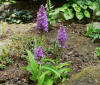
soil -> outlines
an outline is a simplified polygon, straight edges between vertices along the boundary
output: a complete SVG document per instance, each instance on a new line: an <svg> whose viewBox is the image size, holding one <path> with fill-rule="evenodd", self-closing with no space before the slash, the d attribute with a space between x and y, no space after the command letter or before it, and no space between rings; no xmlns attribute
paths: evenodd
<svg viewBox="0 0 100 85"><path fill-rule="evenodd" d="M94 59L94 51L96 46L100 46L100 43L92 43L90 38L89 38L82 36L81 32L86 30L86 24L82 24L76 23L72 22L74 23L64 23L64 25L66 29L67 35L67 39L65 53L64 60L60 60L64 62L69 62L70 64L71 71L68 76L68 79L76 73L81 71L81 69L91 65L95 65L97 64L97 60ZM24 66L27 64L26 61L27 60L22 59L19 57L13 56L12 61L13 59L13 63L7 66L7 68L3 70L0 70L0 84L5 85L34 85L31 83L33 82L29 80L29 74L28 72L24 72L22 68ZM4 38L4 40L9 38L13 35L16 34L14 35L20 34L20 36L22 35L26 35L26 33L32 33L32 29L34 31L35 28L33 28L33 24L31 23L27 24L18 24L20 25L14 24L10 24L7 26L10 32L8 32L9 37ZM61 24L59 23L51 28L53 28L53 30L52 30L46 34L46 39L51 43L55 41L56 39L58 26Z"/></svg>

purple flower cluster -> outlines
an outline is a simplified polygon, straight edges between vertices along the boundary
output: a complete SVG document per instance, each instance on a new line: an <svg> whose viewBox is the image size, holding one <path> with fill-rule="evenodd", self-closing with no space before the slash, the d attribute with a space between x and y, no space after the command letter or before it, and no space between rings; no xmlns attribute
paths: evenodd
<svg viewBox="0 0 100 85"><path fill-rule="evenodd" d="M60 26L60 30L59 28L58 33L57 39L58 47L60 47L65 48L66 36L66 31L64 27L65 26Z"/></svg>
<svg viewBox="0 0 100 85"><path fill-rule="evenodd" d="M34 53L34 57L37 61L37 64L40 64L40 61L43 57L43 53L42 48L38 46L35 50Z"/></svg>
<svg viewBox="0 0 100 85"><path fill-rule="evenodd" d="M38 13L37 12L37 17L36 30L37 35L39 32L39 30L43 30L47 32L48 32L48 25L46 13L45 9L43 5L41 5L41 6Z"/></svg>

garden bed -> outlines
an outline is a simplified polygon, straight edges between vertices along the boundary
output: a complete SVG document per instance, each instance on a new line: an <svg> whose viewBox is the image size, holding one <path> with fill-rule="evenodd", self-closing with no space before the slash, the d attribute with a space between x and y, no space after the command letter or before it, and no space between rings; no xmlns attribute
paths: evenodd
<svg viewBox="0 0 100 85"><path fill-rule="evenodd" d="M29 23L19 24L6 24L7 31L5 35L6 36L0 37L0 55L2 55L1 52L2 50L5 55L3 55L4 60L6 56L9 57L10 61L7 59L4 61L0 62L1 63L7 66L2 69L0 69L0 84L3 85L36 85L33 81L29 80L29 78L31 74L27 71L25 72L23 69L24 66L27 66L27 53L22 51L26 51L27 48L31 50L29 46L28 48L27 45L31 46L31 43L34 49L34 41L31 40L34 40L36 37L36 14L39 7L39 6L42 2L37 5L38 2L34 3L28 2L32 5L24 7L24 6L28 4L25 2L22 7L23 0L22 2L18 2L20 3L10 5L10 9L24 10L28 9L33 10L33 22ZM69 81L71 77L80 72L85 68L91 66L97 66L100 60L97 58L95 58L94 54L95 48L100 46L100 42L96 40L94 44L89 37L84 37L81 33L86 31L87 24L92 21L89 19L79 21L76 19L71 20L62 22L58 22L50 27L53 28L47 33L43 35L43 49L45 49L44 54L46 57L55 59L54 55L51 50L49 51L47 50L49 45L50 48L52 45L56 40L57 35L58 31L60 25L64 25L64 28L65 26L67 36L66 47L64 50L64 55L62 59L61 57L59 61L60 63L67 62L71 65L68 66L71 70L66 78L66 82L67 82ZM61 84L59 82L59 78L58 81L53 85L63 85ZM8 52L6 53L5 54L5 49ZM25 53L23 57L23 55L22 52ZM64 84L64 85L68 85L66 84L68 83ZM15 42L12 41L15 40ZM11 63L6 63L9 62Z"/></svg>
<svg viewBox="0 0 100 85"><path fill-rule="evenodd" d="M94 51L96 46L100 46L100 43L97 43L93 44L90 39L85 37L81 35L81 32L85 30L86 28L86 24L82 24L74 23L75 22L71 23L65 24L63 25L66 26L67 37L67 41L66 46L64 60L62 61L61 59L61 62L68 62L72 65L70 65L71 71L68 78L77 73L81 71L81 69L82 69L88 66L95 65L97 64L97 60L94 59ZM12 85L10 84L16 85L16 84L20 85L24 84L22 85L33 85L31 81L28 79L29 73L23 71L22 67L26 65L27 64L25 59L24 59L20 57L12 56L14 57L11 57L12 62L13 60L12 64L8 65L6 69L0 71L0 82L1 84L5 84ZM14 31L10 33L16 32L14 33L19 34L19 28L20 30L21 28L20 33L24 35L35 33L34 28L32 23L30 24L25 24L27 25L23 24L25 25L21 24L20 25L14 24L12 24L8 26L8 29L14 30ZM57 33L58 26L52 27L55 30L53 30L48 33L47 34L46 39L49 41L45 44L49 43L53 43L51 42L55 41ZM22 30L22 29L26 29L27 30ZM33 28L33 32L32 30ZM29 31L30 30L32 31Z"/></svg>

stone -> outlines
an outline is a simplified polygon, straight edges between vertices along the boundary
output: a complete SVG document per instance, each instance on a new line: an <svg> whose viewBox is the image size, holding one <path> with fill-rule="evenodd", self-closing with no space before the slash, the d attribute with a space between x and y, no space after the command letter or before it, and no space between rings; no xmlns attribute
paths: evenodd
<svg viewBox="0 0 100 85"><path fill-rule="evenodd" d="M73 78L70 78L68 82L67 81L65 85L100 85L100 64L96 66L92 66L84 68L81 72L76 74L71 77Z"/></svg>
<svg viewBox="0 0 100 85"><path fill-rule="evenodd" d="M99 28L100 30L100 22L95 22L93 23L95 28Z"/></svg>

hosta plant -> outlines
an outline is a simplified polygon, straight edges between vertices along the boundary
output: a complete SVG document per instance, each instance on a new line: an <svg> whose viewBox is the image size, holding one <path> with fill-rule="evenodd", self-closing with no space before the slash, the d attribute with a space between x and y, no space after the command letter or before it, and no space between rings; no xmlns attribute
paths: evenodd
<svg viewBox="0 0 100 85"><path fill-rule="evenodd" d="M94 13L95 13L96 16L100 16L100 6L98 0L92 0L94 1L88 0L67 0L67 2L61 7L54 9L52 13L50 14L52 14L52 18L56 16L56 17L61 14L62 15L64 15L62 16L66 19L64 20L69 20L74 18L75 16L78 20L82 20L85 16L85 18L91 18L93 12Z"/></svg>

